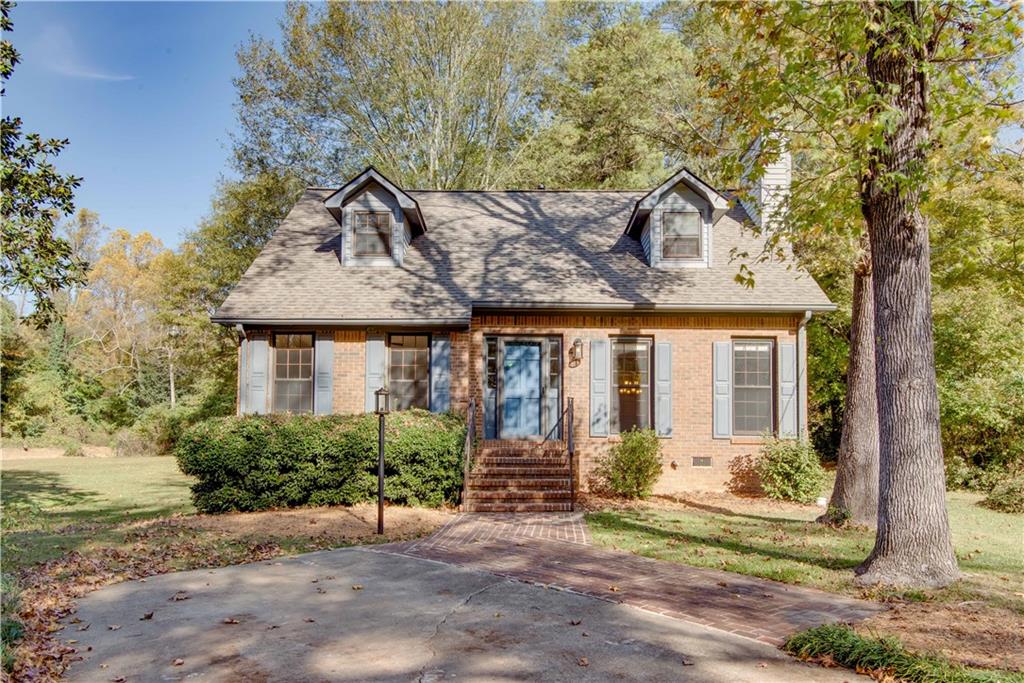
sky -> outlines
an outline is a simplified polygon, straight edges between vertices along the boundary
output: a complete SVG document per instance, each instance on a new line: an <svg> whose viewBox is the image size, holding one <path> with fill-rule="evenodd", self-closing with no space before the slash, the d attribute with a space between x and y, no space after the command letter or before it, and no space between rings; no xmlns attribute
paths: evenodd
<svg viewBox="0 0 1024 683"><path fill-rule="evenodd" d="M76 196L76 207L97 211L103 224L133 232L149 231L173 248L207 213L218 178L230 176L230 134L236 125L232 78L239 73L234 51L253 34L276 39L284 5L276 2L35 2L22 0L12 11L13 31L8 35L21 57L2 100L3 115L23 117L23 132L37 132L46 137L69 138L70 144L57 159L57 170L84 178Z"/></svg>

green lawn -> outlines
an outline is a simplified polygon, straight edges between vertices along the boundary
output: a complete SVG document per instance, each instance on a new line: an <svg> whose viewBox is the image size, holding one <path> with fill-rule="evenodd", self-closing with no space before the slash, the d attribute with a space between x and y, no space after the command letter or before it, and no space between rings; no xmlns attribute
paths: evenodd
<svg viewBox="0 0 1024 683"><path fill-rule="evenodd" d="M173 457L69 458L4 459L0 471L0 495L3 505L3 552L5 569L40 562L100 539L118 525L128 522L194 512L189 496L190 479L181 473Z"/></svg>
<svg viewBox="0 0 1024 683"><path fill-rule="evenodd" d="M705 504L696 499L685 505L661 505L656 501L639 509L595 512L586 517L596 543L650 557L696 566L709 567L854 595L865 595L853 582L853 569L868 555L873 543L873 529L834 529L812 522L819 511L813 508L773 510L765 506L754 507L737 500L735 504ZM915 593L902 596L912 599L980 600L1024 613L1024 517L992 511L976 505L981 496L963 492L949 493L949 509L955 547L965 578L952 588L931 594Z"/></svg>

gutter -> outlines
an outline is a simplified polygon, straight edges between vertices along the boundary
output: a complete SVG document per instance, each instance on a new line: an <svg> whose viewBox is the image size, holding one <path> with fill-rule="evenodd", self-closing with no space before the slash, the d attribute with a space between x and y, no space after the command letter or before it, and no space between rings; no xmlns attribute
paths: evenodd
<svg viewBox="0 0 1024 683"><path fill-rule="evenodd" d="M389 327L417 326L424 327L468 327L470 323L470 318L419 318L401 319L397 318L375 319L354 319L350 318L340 319L285 318L264 318L228 317L212 316L210 321L217 324L238 326L244 325L253 326L267 325L298 326L364 327L372 327L376 326Z"/></svg>
<svg viewBox="0 0 1024 683"><path fill-rule="evenodd" d="M765 313L778 312L804 312L808 314L813 311L833 311L837 309L836 304L831 303L814 306L803 304L779 304L775 305L753 304L699 304L613 303L607 304L530 302L482 301L472 301L474 312L478 309L486 310L490 309L499 310L520 309L560 311L607 311L611 312L626 311L674 313L683 312L759 312Z"/></svg>

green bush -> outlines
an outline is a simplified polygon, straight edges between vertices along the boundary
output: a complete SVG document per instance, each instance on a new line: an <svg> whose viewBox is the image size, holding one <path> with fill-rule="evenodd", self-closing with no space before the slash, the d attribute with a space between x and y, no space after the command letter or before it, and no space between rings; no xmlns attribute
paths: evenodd
<svg viewBox="0 0 1024 683"><path fill-rule="evenodd" d="M982 505L994 510L1010 513L1024 513L1024 475L1018 475L999 482L995 484L988 496L982 501Z"/></svg>
<svg viewBox="0 0 1024 683"><path fill-rule="evenodd" d="M198 479L191 489L195 505L202 512L248 511L308 505L349 505L375 499L377 463L377 417L371 414L351 416L258 416L214 418L187 428L178 440L175 452L181 471ZM464 421L452 414L436 415L419 409L390 414L385 435L385 498L391 503L433 506L457 502L462 483L462 451L466 429Z"/></svg>
<svg viewBox="0 0 1024 683"><path fill-rule="evenodd" d="M621 441L612 446L610 453L599 461L595 471L599 488L629 499L645 498L650 495L662 469L660 453L661 445L655 431L650 429L639 430L633 429L621 435Z"/></svg>
<svg viewBox="0 0 1024 683"><path fill-rule="evenodd" d="M763 490L769 498L806 503L814 502L820 494L826 476L818 457L812 446L805 440L780 439L765 435L756 466L756 470Z"/></svg>
<svg viewBox="0 0 1024 683"><path fill-rule="evenodd" d="M783 647L786 651L803 658L825 658L840 665L858 671L887 673L886 680L893 679L910 683L1022 683L1024 676L1016 673L966 668L938 657L916 655L905 650L900 642L893 638L863 638L847 625L825 625L798 633L790 638Z"/></svg>

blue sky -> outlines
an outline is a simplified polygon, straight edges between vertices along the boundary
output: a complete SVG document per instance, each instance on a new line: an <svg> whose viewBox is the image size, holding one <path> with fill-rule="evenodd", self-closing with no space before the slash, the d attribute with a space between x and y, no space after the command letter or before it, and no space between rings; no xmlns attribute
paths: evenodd
<svg viewBox="0 0 1024 683"><path fill-rule="evenodd" d="M122 2L21 2L11 13L15 28L9 37L22 56L3 98L3 114L23 117L25 131L70 139L70 144L57 160L60 171L84 177L75 205L97 211L105 225L135 232L150 231L171 247L206 214L218 177L230 174L230 133L235 127L233 76L239 73L234 52L252 33L276 38L284 4L274 2L146 3Z"/></svg>

